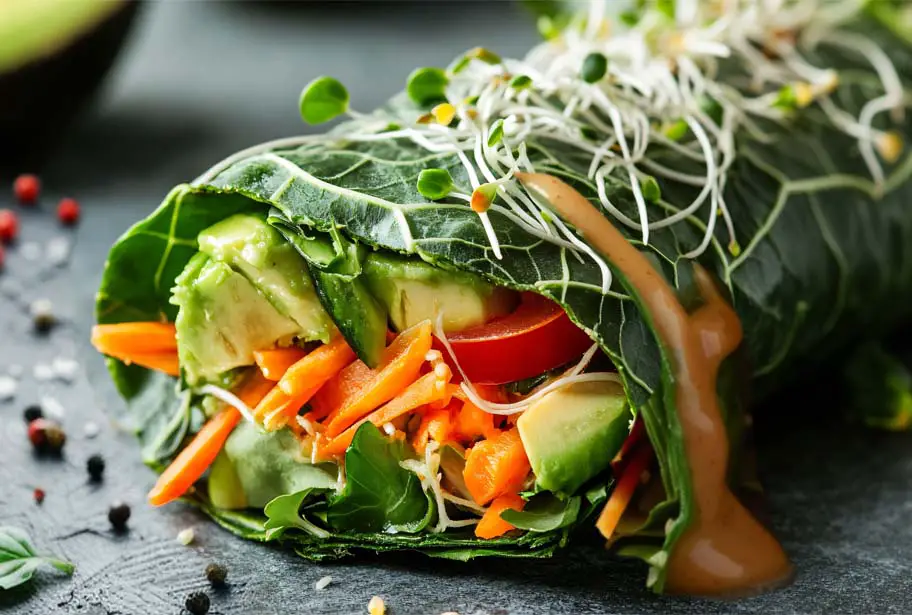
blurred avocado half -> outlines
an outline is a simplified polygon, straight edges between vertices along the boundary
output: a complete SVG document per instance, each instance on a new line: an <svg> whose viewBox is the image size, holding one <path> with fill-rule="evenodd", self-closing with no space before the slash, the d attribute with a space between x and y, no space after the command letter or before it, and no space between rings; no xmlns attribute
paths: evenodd
<svg viewBox="0 0 912 615"><path fill-rule="evenodd" d="M37 170L78 113L85 108L115 60L138 10L138 3L133 0L0 0L0 174Z"/></svg>

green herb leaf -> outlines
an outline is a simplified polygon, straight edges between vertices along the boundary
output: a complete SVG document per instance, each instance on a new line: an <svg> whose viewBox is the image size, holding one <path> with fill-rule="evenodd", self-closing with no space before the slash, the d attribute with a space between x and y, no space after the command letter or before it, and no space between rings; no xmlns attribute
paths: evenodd
<svg viewBox="0 0 912 615"><path fill-rule="evenodd" d="M503 137L503 126L504 122L503 119L497 119L491 126L488 134L487 143L488 147L493 147L501 141Z"/></svg>
<svg viewBox="0 0 912 615"><path fill-rule="evenodd" d="M581 76L583 80L589 83L595 83L601 80L605 75L607 71L607 58L601 53L594 52L587 55L583 62L581 70Z"/></svg>
<svg viewBox="0 0 912 615"><path fill-rule="evenodd" d="M581 497L573 497L562 500L549 493L541 493L530 500L522 511L510 510L504 510L501 514L501 518L518 528L538 532L547 532L570 526L577 521L581 508Z"/></svg>
<svg viewBox="0 0 912 615"><path fill-rule="evenodd" d="M420 106L431 106L446 101L445 89L449 82L449 79L444 71L438 68L427 67L415 69L409 77L406 89L409 98Z"/></svg>
<svg viewBox="0 0 912 615"><path fill-rule="evenodd" d="M419 174L417 184L417 188L419 193L426 198L432 200L437 200L445 198L453 189L453 180L449 173L446 169L436 169L423 169Z"/></svg>
<svg viewBox="0 0 912 615"><path fill-rule="evenodd" d="M331 498L327 512L327 520L332 527L340 531L371 532L400 531L409 533L419 531L427 526L430 502L415 474L401 467L400 462L412 457L412 452L405 442L386 437L373 423L367 422L358 429L345 456L346 484L339 494Z"/></svg>
<svg viewBox="0 0 912 615"><path fill-rule="evenodd" d="M310 502L327 493L326 489L309 488L298 492L279 496L269 502L265 507L264 512L267 518L265 525L267 540L273 540L284 536L286 531L293 528L297 528L317 538L327 538L331 536L330 532L318 526L303 516L301 509L305 502Z"/></svg>
<svg viewBox="0 0 912 615"><path fill-rule="evenodd" d="M521 90L529 88L532 84L532 80L529 76L525 75L516 75L510 82L510 87L516 90Z"/></svg>
<svg viewBox="0 0 912 615"><path fill-rule="evenodd" d="M37 555L27 534L20 529L9 526L0 526L0 589L10 589L29 581L41 565L49 565L66 574L72 574L75 568L72 563L50 556Z"/></svg>
<svg viewBox="0 0 912 615"><path fill-rule="evenodd" d="M655 177L651 176L647 176L641 180L640 185L643 196L646 201L655 203L661 200L661 189Z"/></svg>
<svg viewBox="0 0 912 615"><path fill-rule="evenodd" d="M306 123L314 125L327 122L343 114L348 110L349 100L349 94L345 87L336 79L327 76L323 76L316 79L306 86L302 92L300 99L300 110L302 118Z"/></svg>

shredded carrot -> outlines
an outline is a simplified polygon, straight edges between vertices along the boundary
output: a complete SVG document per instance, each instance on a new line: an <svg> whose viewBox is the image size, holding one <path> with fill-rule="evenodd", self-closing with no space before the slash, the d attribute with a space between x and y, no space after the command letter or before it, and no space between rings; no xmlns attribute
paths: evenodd
<svg viewBox="0 0 912 615"><path fill-rule="evenodd" d="M316 407L327 414L325 435L330 438L336 437L368 413L397 396L417 378L432 341L432 326L430 321L424 321L403 332L387 347L377 368L371 369L359 360L345 368L315 396Z"/></svg>
<svg viewBox="0 0 912 615"><path fill-rule="evenodd" d="M445 385L452 376L450 369L444 365L445 374L437 374L433 372L426 374L414 382L401 393L386 404L355 423L339 435L318 448L319 456L324 458L333 455L342 454L352 441L357 430L363 423L369 421L378 426L391 422L403 415L429 403L444 399L449 390Z"/></svg>
<svg viewBox="0 0 912 615"><path fill-rule="evenodd" d="M240 412L235 407L228 407L204 424L202 428L172 462L161 475L148 496L148 501L155 506L164 505L183 495L207 470L223 447L226 440L241 418ZM264 395L269 384L258 374L244 384L238 396L247 406L254 405Z"/></svg>
<svg viewBox="0 0 912 615"><path fill-rule="evenodd" d="M175 326L171 323L151 322L128 322L124 323L94 325L91 334L91 343L99 352L118 358L136 353L140 354L176 352L177 347Z"/></svg>
<svg viewBox="0 0 912 615"><path fill-rule="evenodd" d="M489 539L498 537L515 528L516 527L501 518L501 513L508 509L522 511L526 502L517 494L506 494L495 498L475 528L475 533L476 537L484 539Z"/></svg>
<svg viewBox="0 0 912 615"><path fill-rule="evenodd" d="M94 326L91 335L91 343L99 352L120 360L127 364L134 364L175 376L180 374L174 324L155 322L130 322Z"/></svg>
<svg viewBox="0 0 912 615"><path fill-rule="evenodd" d="M299 398L305 397L310 398L329 380L335 376L345 367L354 361L356 355L341 336L328 343L317 348L290 366L279 381L279 386L284 393L290 397Z"/></svg>
<svg viewBox="0 0 912 615"><path fill-rule="evenodd" d="M480 397L486 401L494 403L505 403L509 401L506 394L501 386L495 385L474 384L473 387L475 391ZM461 388L454 396L463 401L470 401Z"/></svg>
<svg viewBox="0 0 912 615"><path fill-rule="evenodd" d="M423 454L428 444L432 440L442 444L455 439L454 416L462 403L452 401L444 407L433 407L437 404L428 404L427 408L423 414L421 422L412 439L412 446L418 452Z"/></svg>
<svg viewBox="0 0 912 615"><path fill-rule="evenodd" d="M635 420L632 428L628 436L623 443L621 448L613 461L613 466L627 458L644 436L645 430L642 418L638 416Z"/></svg>
<svg viewBox="0 0 912 615"><path fill-rule="evenodd" d="M302 359L307 354L304 350L295 347L269 350L257 351L253 353L256 364L260 369L266 379L273 381L279 381L290 367Z"/></svg>
<svg viewBox="0 0 912 615"><path fill-rule="evenodd" d="M606 539L610 539L617 527L639 484L644 471L648 468L652 455L650 447L644 445L639 447L633 454L629 462L624 468L610 496L598 518L596 525L600 532Z"/></svg>
<svg viewBox="0 0 912 615"><path fill-rule="evenodd" d="M531 468L517 429L502 432L493 438L479 442L467 453L464 474L466 485L474 500L483 506L498 496L519 491Z"/></svg>
<svg viewBox="0 0 912 615"><path fill-rule="evenodd" d="M455 428L460 440L467 443L470 443L481 437L488 439L496 437L499 432L494 425L494 416L479 408L470 401L466 401L456 416L455 421Z"/></svg>

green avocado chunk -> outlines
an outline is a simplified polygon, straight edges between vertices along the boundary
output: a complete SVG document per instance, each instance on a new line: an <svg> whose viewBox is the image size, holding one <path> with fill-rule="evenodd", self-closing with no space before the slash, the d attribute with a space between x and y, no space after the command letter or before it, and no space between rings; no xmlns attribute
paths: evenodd
<svg viewBox="0 0 912 615"><path fill-rule="evenodd" d="M332 320L323 309L314 289L305 260L281 235L261 218L247 214L237 214L216 224L202 232L198 238L200 250L216 261L223 262L248 279L269 301L279 312L295 321L301 327L297 336L304 340L328 342L332 329Z"/></svg>
<svg viewBox="0 0 912 615"><path fill-rule="evenodd" d="M232 270L228 265L211 260L206 254L197 253L177 278L171 301L180 308L175 322L177 334L179 360L187 382L192 386L204 381L216 381L221 374L234 368L255 363L252 352L277 345L288 345L300 332L300 327L295 321L279 313L273 306L246 278Z"/></svg>
<svg viewBox="0 0 912 615"><path fill-rule="evenodd" d="M485 323L497 317L510 313L518 303L518 293L502 287L497 287L472 274L441 269L418 259L373 252L366 257L363 267L364 277L371 292L387 309L391 324L399 332L427 319L434 321L439 311L443 311L443 329L448 333L462 330Z"/></svg>
<svg viewBox="0 0 912 615"><path fill-rule="evenodd" d="M286 429L272 432L262 432L255 426L245 421L237 426L227 440L223 449L214 463L208 479L208 488L211 501L216 507L226 509L261 508L276 497L310 488L333 489L337 486L336 471L334 464L314 464L302 457L300 444L293 434Z"/></svg>
<svg viewBox="0 0 912 615"><path fill-rule="evenodd" d="M599 381L575 383L551 392L529 407L518 419L517 426L539 487L563 495L572 495L587 481L608 468L628 435L631 415L623 389L617 383Z"/></svg>

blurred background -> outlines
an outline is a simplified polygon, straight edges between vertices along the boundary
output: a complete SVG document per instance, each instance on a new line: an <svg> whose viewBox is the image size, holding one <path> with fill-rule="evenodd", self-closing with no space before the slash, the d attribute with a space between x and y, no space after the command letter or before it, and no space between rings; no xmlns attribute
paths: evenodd
<svg viewBox="0 0 912 615"><path fill-rule="evenodd" d="M163 196L174 183L192 178L232 151L269 139L313 130L302 123L296 106L302 86L318 75L332 74L348 86L355 109L370 111L402 88L410 71L420 65L445 65L461 51L482 44L504 55L522 55L538 38L532 14L517 1L346 2L230 2L79 0L2 0L0 8L0 165L5 176L42 170L45 180L92 193L103 183L106 191L127 186L139 197Z"/></svg>

